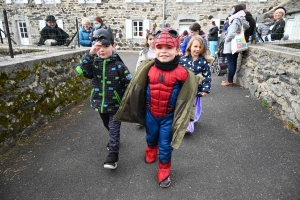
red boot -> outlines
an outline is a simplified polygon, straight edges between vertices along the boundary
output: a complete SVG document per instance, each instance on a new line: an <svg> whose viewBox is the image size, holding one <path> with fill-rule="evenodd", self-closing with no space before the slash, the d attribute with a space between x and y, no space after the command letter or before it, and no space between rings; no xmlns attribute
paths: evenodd
<svg viewBox="0 0 300 200"><path fill-rule="evenodd" d="M147 163L151 163L155 162L155 161L157 157L158 145L157 145L153 147L147 146L147 147L145 151L145 162Z"/></svg>
<svg viewBox="0 0 300 200"><path fill-rule="evenodd" d="M168 162L164 164L160 161L159 162L159 167L157 176L159 185L161 186L159 187L165 188L169 187L171 183L170 175L171 165L171 161L168 161Z"/></svg>

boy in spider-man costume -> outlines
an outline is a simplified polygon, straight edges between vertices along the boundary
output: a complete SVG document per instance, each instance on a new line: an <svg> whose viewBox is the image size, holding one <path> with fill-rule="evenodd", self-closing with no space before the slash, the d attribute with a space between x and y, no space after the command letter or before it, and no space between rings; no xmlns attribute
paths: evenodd
<svg viewBox="0 0 300 200"><path fill-rule="evenodd" d="M191 71L184 67L179 65L179 46L180 42L178 33L174 29L166 28L156 33L155 38L156 58L143 61L130 83L123 97L122 103L114 119L116 120L137 123L145 125L147 146L145 152L145 159L146 163L152 163L156 161L158 149L159 151L159 166L157 176L159 185L164 188L169 187L171 182L170 176L171 168L171 159L173 148L178 148L184 135L188 124L192 118L193 108L193 103L197 88L198 78Z"/></svg>

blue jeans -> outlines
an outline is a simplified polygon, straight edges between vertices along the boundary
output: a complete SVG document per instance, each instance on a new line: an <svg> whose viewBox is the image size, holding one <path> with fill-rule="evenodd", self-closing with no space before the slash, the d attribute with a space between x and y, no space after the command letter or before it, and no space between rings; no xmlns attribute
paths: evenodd
<svg viewBox="0 0 300 200"><path fill-rule="evenodd" d="M218 41L209 41L209 45L210 55L213 57L214 56L216 51L217 51Z"/></svg>
<svg viewBox="0 0 300 200"><path fill-rule="evenodd" d="M237 63L238 53L234 53L236 54L226 54L227 61L228 65L228 78L227 76L228 82L232 83L233 82L233 78L235 74L237 66Z"/></svg>

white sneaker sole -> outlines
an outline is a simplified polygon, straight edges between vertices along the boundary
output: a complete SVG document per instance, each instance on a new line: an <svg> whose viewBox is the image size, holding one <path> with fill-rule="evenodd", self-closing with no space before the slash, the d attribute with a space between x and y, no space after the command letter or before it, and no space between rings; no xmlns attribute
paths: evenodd
<svg viewBox="0 0 300 200"><path fill-rule="evenodd" d="M115 163L115 166L108 164L104 164L104 168L109 169L116 169L117 167L117 163Z"/></svg>

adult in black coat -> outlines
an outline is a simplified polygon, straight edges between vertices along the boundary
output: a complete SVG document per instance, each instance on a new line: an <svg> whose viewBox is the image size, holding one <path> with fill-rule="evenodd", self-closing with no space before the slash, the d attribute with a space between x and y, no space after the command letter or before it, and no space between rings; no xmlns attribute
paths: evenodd
<svg viewBox="0 0 300 200"><path fill-rule="evenodd" d="M250 26L248 29L246 29L244 33L246 42L248 43L249 41L250 36L252 36L255 32L256 22L253 17L251 13L247 10L246 9L246 5L244 4L240 4L243 6L244 10L244 11L246 15L245 17L248 22Z"/></svg>
<svg viewBox="0 0 300 200"><path fill-rule="evenodd" d="M284 34L285 22L283 18L285 17L285 9L281 7L275 10L274 15L275 23L272 29L270 35L271 33L271 39L272 41L277 40L281 40L283 38Z"/></svg>
<svg viewBox="0 0 300 200"><path fill-rule="evenodd" d="M41 30L40 35L41 35L40 39L38 43L41 45L49 45L54 46L59 45L63 45L66 43L66 39L69 38L69 35L62 29L57 26L56 20L54 16L52 15L48 15L45 20L46 22L46 26Z"/></svg>

